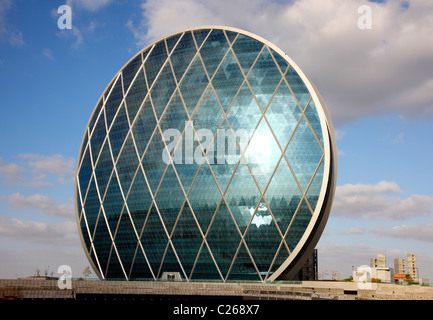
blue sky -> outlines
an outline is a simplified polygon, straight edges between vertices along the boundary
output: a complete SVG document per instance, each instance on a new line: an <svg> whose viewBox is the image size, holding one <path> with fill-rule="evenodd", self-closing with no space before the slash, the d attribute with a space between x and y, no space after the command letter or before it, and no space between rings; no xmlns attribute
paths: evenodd
<svg viewBox="0 0 433 320"><path fill-rule="evenodd" d="M291 57L313 81L325 99L335 126L339 153L337 190L334 207L319 245L319 273L338 272L342 278L349 276L353 267L369 263L369 258L386 252L388 266L393 267L393 259L415 252L421 277L433 278L433 104L433 49L431 45L433 30L433 6L430 0L373 2L358 0L300 0L296 1L244 0L160 0L156 1L86 0L40 1L32 0L0 0L0 243L0 278L12 278L33 275L36 269L47 270L57 276L57 267L64 264L71 265L74 276L79 276L88 264L77 235L74 213L73 179L77 155L86 124L98 99L113 76L136 52L157 39L191 26L218 24L240 28L257 34L277 45ZM372 29L361 30L356 26L360 15L356 10L364 3L372 8ZM72 10L72 29L59 30L57 7L68 4Z"/></svg>

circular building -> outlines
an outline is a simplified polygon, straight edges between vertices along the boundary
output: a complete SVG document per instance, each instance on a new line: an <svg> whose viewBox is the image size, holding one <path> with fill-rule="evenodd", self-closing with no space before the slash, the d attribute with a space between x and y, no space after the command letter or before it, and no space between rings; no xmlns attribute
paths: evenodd
<svg viewBox="0 0 433 320"><path fill-rule="evenodd" d="M336 181L336 145L332 123L324 103L315 87L291 59L273 44L253 34L234 28L207 26L178 32L153 43L135 55L113 78L97 103L86 128L79 153L76 175L76 216L83 247L90 263L101 279L155 280L167 277L189 280L264 280L290 279L304 263L315 247L327 221L333 199Z"/></svg>

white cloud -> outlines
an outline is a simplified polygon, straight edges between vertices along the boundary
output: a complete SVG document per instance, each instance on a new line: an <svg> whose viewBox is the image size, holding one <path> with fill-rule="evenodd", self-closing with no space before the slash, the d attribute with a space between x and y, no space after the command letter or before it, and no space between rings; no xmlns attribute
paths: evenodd
<svg viewBox="0 0 433 320"><path fill-rule="evenodd" d="M395 182L382 181L374 185L354 184L348 184L341 186L337 186L335 198L331 214L335 216L357 218L363 218L371 220L404 220L412 217L427 216L433 214L433 196L412 195L404 199L400 198L402 191Z"/></svg>
<svg viewBox="0 0 433 320"><path fill-rule="evenodd" d="M15 193L8 196L1 196L0 199L6 201L11 205L12 209L18 210L19 209L35 209L41 213L46 214L50 216L54 216L70 218L72 219L74 216L74 206L68 203L62 204L56 204L48 197L43 195L37 194L31 196L25 197L19 193Z"/></svg>
<svg viewBox="0 0 433 320"><path fill-rule="evenodd" d="M21 47L25 45L23 38L22 32L18 30L14 30L7 21L6 16L12 5L12 2L9 0L0 0L0 40L9 42L10 45L17 47Z"/></svg>
<svg viewBox="0 0 433 320"><path fill-rule="evenodd" d="M42 244L67 245L72 239L76 239L78 238L76 222L71 221L65 222L53 225L32 221L27 221L16 218L11 218L0 216L0 236L7 237L19 240Z"/></svg>
<svg viewBox="0 0 433 320"><path fill-rule="evenodd" d="M390 228L386 228L382 227L373 228L368 232L381 236L397 238L406 239L412 239L427 242L433 242L433 221L428 223L419 224L411 225L404 225L394 226Z"/></svg>
<svg viewBox="0 0 433 320"><path fill-rule="evenodd" d="M163 0L149 0L142 3L142 15L140 21L127 23L141 48L151 42L170 33L194 26L215 24L233 26L253 32L273 42L288 54L306 73L313 81L322 93L335 122L349 121L363 116L397 112L406 117L433 118L433 95L431 74L433 73L431 37L433 30L433 6L430 0L411 1L408 8L403 7L400 1L389 1L385 3L375 3L359 0L303 0L284 2L261 0L181 0L177 1ZM356 11L361 4L371 5L373 26L371 30L360 30L356 24L361 15Z"/></svg>

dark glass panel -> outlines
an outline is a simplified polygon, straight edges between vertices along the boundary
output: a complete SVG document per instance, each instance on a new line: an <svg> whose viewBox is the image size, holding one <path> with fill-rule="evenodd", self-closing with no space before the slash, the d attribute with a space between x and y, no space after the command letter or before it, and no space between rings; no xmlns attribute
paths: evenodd
<svg viewBox="0 0 433 320"><path fill-rule="evenodd" d="M168 165L167 171L166 171L159 188L155 197L155 201L157 205L163 221L168 233L171 234L172 230L180 211L185 199L185 196L182 190L174 171L172 165Z"/></svg>
<svg viewBox="0 0 433 320"><path fill-rule="evenodd" d="M147 88L144 75L143 69L139 69L137 76L132 84L130 89L125 98L127 107L130 124L132 124L139 109L147 93Z"/></svg>
<svg viewBox="0 0 433 320"><path fill-rule="evenodd" d="M305 201L302 201L298 211L295 216L285 239L291 251L293 251L301 238L305 232L306 229L311 219L312 214L308 206Z"/></svg>
<svg viewBox="0 0 433 320"><path fill-rule="evenodd" d="M238 231L224 201L221 204L217 213L208 232L206 239L219 268L224 278L229 270L234 256L241 239Z"/></svg>
<svg viewBox="0 0 433 320"><path fill-rule="evenodd" d="M167 48L169 53L171 52L174 46L175 46L179 39L182 35L182 33L180 33L175 35L174 35L166 39Z"/></svg>
<svg viewBox="0 0 433 320"><path fill-rule="evenodd" d="M91 160L90 151L88 147L86 151L85 151L81 166L79 169L78 176L79 184L82 196L84 197L86 193L92 173L93 169L92 168L92 164Z"/></svg>
<svg viewBox="0 0 433 320"><path fill-rule="evenodd" d="M87 221L88 229L89 227L90 234L93 238L94 230L95 226L99 215L101 206L100 205L100 201L98 195L95 181L93 178L90 184L89 189L84 205L84 213L86 217Z"/></svg>
<svg viewBox="0 0 433 320"><path fill-rule="evenodd" d="M172 238L173 247L174 247L185 272L188 276L190 275L200 247L202 243L203 239L199 230L196 222L193 216L189 207L185 206L176 224L176 227L173 233Z"/></svg>
<svg viewBox="0 0 433 320"><path fill-rule="evenodd" d="M123 84L125 92L127 91L132 81L141 65L142 65L141 54L139 54L122 70L123 76Z"/></svg>
<svg viewBox="0 0 433 320"><path fill-rule="evenodd" d="M146 260L142 250L140 246L138 246L136 253L131 270L129 277L132 280L153 280L153 276L151 271Z"/></svg>
<svg viewBox="0 0 433 320"><path fill-rule="evenodd" d="M96 163L99 153L106 136L106 132L105 119L104 112L103 109L98 119L93 132L92 132L90 140L90 146L91 146L93 162Z"/></svg>
<svg viewBox="0 0 433 320"><path fill-rule="evenodd" d="M110 254L109 261L107 265L106 278L109 279L121 280L125 280L125 275L123 271L122 266L116 253L115 247L116 246L112 245L111 253Z"/></svg>
<svg viewBox="0 0 433 320"><path fill-rule="evenodd" d="M251 38L245 35L240 34L236 40L236 41L233 45L233 50L239 61L246 76L247 74L258 55L263 47L263 44L254 39Z"/></svg>
<svg viewBox="0 0 433 320"><path fill-rule="evenodd" d="M124 192L125 196L129 190L131 183L136 172L138 168L139 162L138 156L136 152L135 146L134 146L131 134L129 134L125 141L122 151L118 159L116 166L119 180L121 184L123 192Z"/></svg>
<svg viewBox="0 0 433 320"><path fill-rule="evenodd" d="M113 119L116 113L123 98L122 79L121 75L120 75L117 80L112 90L105 103L105 110L107 123L107 127L110 128Z"/></svg>
<svg viewBox="0 0 433 320"><path fill-rule="evenodd" d="M228 280L232 280L234 279L239 280L239 279L243 280L260 281L261 279L251 258L245 246L243 241L240 246L239 251L236 256L228 276Z"/></svg>
<svg viewBox="0 0 433 320"><path fill-rule="evenodd" d="M184 274L181 266L175 254L172 246L170 242L169 242L160 270L158 276L159 277L163 276L164 271L165 272L170 273L178 273L180 274L182 278L184 278Z"/></svg>
<svg viewBox="0 0 433 320"><path fill-rule="evenodd" d="M195 45L192 34L191 32L186 32L181 39L174 50L170 58L177 81L178 82L180 81L186 69L191 62L193 58L197 51Z"/></svg>
<svg viewBox="0 0 433 320"><path fill-rule="evenodd" d="M145 253L149 262L151 268L156 277L159 270L164 253L167 246L168 240L167 236L162 224L155 206L152 206L151 210L147 219L140 239Z"/></svg>
<svg viewBox="0 0 433 320"><path fill-rule="evenodd" d="M155 82L150 92L154 109L156 114L157 118L160 118L162 114L176 87L176 83L175 82L170 64L166 63L158 77Z"/></svg>
<svg viewBox="0 0 433 320"><path fill-rule="evenodd" d="M152 50L146 59L144 66L149 88L151 88L155 79L157 75L167 58L167 53L164 40L159 42L160 43L155 44Z"/></svg>
<svg viewBox="0 0 433 320"><path fill-rule="evenodd" d="M95 172L96 179L98 184L99 191L102 197L104 194L113 169L113 162L111 156L109 144L107 139L102 149L101 154L98 161L96 165Z"/></svg>
<svg viewBox="0 0 433 320"><path fill-rule="evenodd" d="M141 230L146 218L152 202L152 198L143 174L141 169L139 168L127 197L127 204L133 223L137 230Z"/></svg>
<svg viewBox="0 0 433 320"><path fill-rule="evenodd" d="M112 234L114 234L119 219L121 214L124 203L120 188L119 187L117 179L115 175L112 175L107 191L103 200L103 206L106 218L111 230Z"/></svg>
<svg viewBox="0 0 433 320"><path fill-rule="evenodd" d="M219 272L217 267L214 262L208 248L204 242L200 251L196 266L195 267L192 274L191 279L201 279L218 280L222 280Z"/></svg>
<svg viewBox="0 0 433 320"><path fill-rule="evenodd" d="M145 100L143 107L140 110L134 123L132 130L139 155L140 159L144 152L155 129L156 125L156 121L151 103L149 98Z"/></svg>
<svg viewBox="0 0 433 320"><path fill-rule="evenodd" d="M129 130L129 124L124 104L122 104L111 128L109 134L110 144L114 160L116 160L119 154L121 148L124 142Z"/></svg>
<svg viewBox="0 0 433 320"><path fill-rule="evenodd" d="M208 34L210 30L208 29L199 29L201 30L197 30L193 31L194 37L196 41L197 45L197 46L199 49Z"/></svg>

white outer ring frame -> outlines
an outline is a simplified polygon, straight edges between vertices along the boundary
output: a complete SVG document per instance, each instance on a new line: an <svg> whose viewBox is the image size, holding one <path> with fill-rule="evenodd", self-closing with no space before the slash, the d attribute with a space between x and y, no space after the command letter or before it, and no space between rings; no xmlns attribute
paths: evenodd
<svg viewBox="0 0 433 320"><path fill-rule="evenodd" d="M184 32L206 29L214 29L230 31L250 37L266 45L275 51L293 67L300 77L307 88L315 104L320 121L322 131L324 146L324 175L320 194L314 211L309 223L302 236L295 248L288 257L266 281L287 280L291 279L299 270L304 264L315 248L323 232L330 213L335 193L337 177L337 147L334 129L329 112L319 92L315 86L298 66L288 55L275 45L267 40L253 33L237 28L218 25L204 25L202 26L190 27L167 35L153 42L142 49L122 66L109 83L96 104L87 124L84 137L78 154L80 155L85 147L84 143L90 123L97 110L96 108L101 101L113 82L131 61L155 44L165 39ZM77 225L82 245L88 260L98 277L102 279L104 277L99 273L99 269L95 265L85 244L79 220L80 216L77 204L75 207ZM81 163L77 161L75 180L75 203L79 202L78 193L78 171ZM91 239L91 247L93 247L93 243Z"/></svg>

